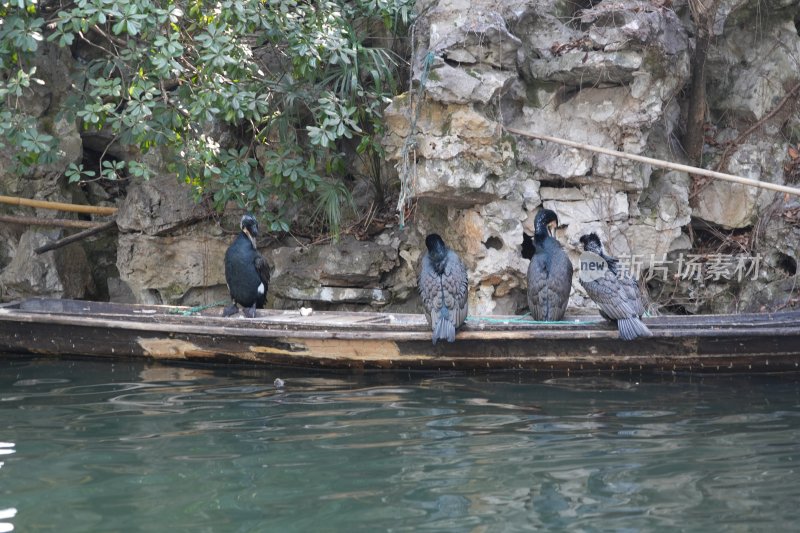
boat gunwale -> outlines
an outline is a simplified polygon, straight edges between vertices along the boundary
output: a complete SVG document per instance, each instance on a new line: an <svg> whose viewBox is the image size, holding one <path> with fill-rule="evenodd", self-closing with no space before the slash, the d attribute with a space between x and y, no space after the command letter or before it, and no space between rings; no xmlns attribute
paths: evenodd
<svg viewBox="0 0 800 533"><path fill-rule="evenodd" d="M157 314L158 310L175 309L169 306L142 306L147 312L155 308L156 313L94 314L71 312L51 312L22 310L12 304L0 305L0 320L27 323L41 323L88 327L101 327L157 334L186 334L237 337L298 338L413 341L430 339L431 334L421 315L404 314L408 317L415 317L415 321L392 323L305 323L301 321L272 322L262 316L255 319L242 319L207 316L189 316ZM534 321L521 324L512 320L521 318L510 316L492 316L490 326L468 324L457 332L457 340L570 339L619 339L618 332L612 324L599 318L591 324L566 322L540 324ZM770 336L800 334L800 312L786 312L775 321L775 314L741 315L728 316L759 317L759 320L741 323L681 324L659 323L660 317L645 319L653 334L653 338ZM322 314L349 316L365 314L348 312L323 312ZM368 313L373 317L395 315L390 313ZM699 315L705 317L723 317L727 315ZM275 316L295 316L278 312ZM121 306L137 304L115 304Z"/></svg>
<svg viewBox="0 0 800 533"><path fill-rule="evenodd" d="M154 319L180 322L202 322L235 327L244 324L253 324L259 327L284 325L301 328L334 328L338 329L381 328L392 329L414 327L426 331L429 327L423 315L418 313L400 313L373 311L316 311L312 316L317 319L358 318L360 321L335 323L314 322L301 315L300 311L275 309L258 310L256 318L226 317L205 312L201 313L183 314L195 308L180 306L137 304L125 304L51 298L32 298L0 304L0 316L7 314L18 316L22 314L105 318L109 320L128 321L132 319L149 321ZM765 313L718 314L698 315L663 315L644 317L643 322L650 328L680 327L685 328L742 327L771 327L783 324L800 325L800 309ZM526 319L524 315L470 315L461 329L469 331L511 329L568 329L611 326L610 322L597 315L576 315L557 322L549 322ZM25 309L21 306L34 303L68 304L86 306L82 311L71 311ZM109 306L119 312L95 311L91 308ZM383 319L389 322L376 322L375 319Z"/></svg>

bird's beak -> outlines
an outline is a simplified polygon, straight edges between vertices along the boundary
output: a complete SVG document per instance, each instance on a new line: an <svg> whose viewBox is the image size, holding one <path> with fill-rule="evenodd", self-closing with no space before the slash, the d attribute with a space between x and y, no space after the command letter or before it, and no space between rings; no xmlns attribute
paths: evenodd
<svg viewBox="0 0 800 533"><path fill-rule="evenodd" d="M548 232L551 237L555 238L555 234L557 227L557 222L555 221L551 221L547 226Z"/></svg>
<svg viewBox="0 0 800 533"><path fill-rule="evenodd" d="M250 241L254 249L257 249L256 239L254 237L247 228L243 228L242 232L243 231Z"/></svg>

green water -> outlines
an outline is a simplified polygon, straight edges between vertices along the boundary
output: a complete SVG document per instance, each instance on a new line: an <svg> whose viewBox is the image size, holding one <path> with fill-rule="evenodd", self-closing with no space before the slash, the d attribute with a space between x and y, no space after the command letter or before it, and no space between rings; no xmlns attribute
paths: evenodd
<svg viewBox="0 0 800 533"><path fill-rule="evenodd" d="M0 362L0 531L116 532L139 531L285 531L502 532L544 530L605 531L792 531L796 529L800 484L800 378L692 377L534 379L524 374L443 376L395 374L320 374L246 370L232 371L84 361L61 362L14 358ZM282 391L272 385L276 376L286 380Z"/></svg>

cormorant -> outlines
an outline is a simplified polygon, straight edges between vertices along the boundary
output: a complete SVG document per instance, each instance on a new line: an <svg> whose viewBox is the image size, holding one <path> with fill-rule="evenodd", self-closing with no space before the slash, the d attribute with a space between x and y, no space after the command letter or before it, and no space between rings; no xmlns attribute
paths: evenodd
<svg viewBox="0 0 800 533"><path fill-rule="evenodd" d="M234 241L227 250L225 256L225 278L233 303L223 311L223 316L229 316L239 312L238 305L245 307L244 315L249 318L254 318L256 314L256 308L264 308L270 276L269 267L265 259L257 250L256 241L258 234L258 224L254 216L246 213L242 218L240 224L241 231Z"/></svg>
<svg viewBox="0 0 800 533"><path fill-rule="evenodd" d="M455 339L456 329L464 323L468 312L468 283L466 267L456 253L447 247L439 234L429 234L426 238L427 253L424 255L418 279L418 287L427 320L432 329L432 340L433 344L442 339L452 343Z"/></svg>
<svg viewBox="0 0 800 533"><path fill-rule="evenodd" d="M608 320L617 322L620 338L630 340L640 337L648 337L653 335L640 318L645 312L644 301L637 281L619 269L617 259L605 254L601 241L595 233L581 236L580 241L585 251L594 253L602 258L606 263L607 267L604 272L595 276L585 276L583 272L580 277L580 282L590 297L600 308L600 314Z"/></svg>
<svg viewBox="0 0 800 533"><path fill-rule="evenodd" d="M528 287L527 292L528 305L533 319L539 321L561 321L565 313L571 289L571 284L573 269L571 262L559 243L552 235L558 224L558 219L556 213L548 209L542 209L537 214L535 219L533 244L535 248L532 255L527 274Z"/></svg>

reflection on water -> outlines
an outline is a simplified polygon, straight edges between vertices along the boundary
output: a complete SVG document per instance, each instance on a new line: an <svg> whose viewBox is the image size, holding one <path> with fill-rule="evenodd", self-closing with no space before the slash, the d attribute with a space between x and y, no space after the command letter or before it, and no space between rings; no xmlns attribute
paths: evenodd
<svg viewBox="0 0 800 533"><path fill-rule="evenodd" d="M7 531L463 531L473 532L550 530L790 530L795 525L795 507L800 498L800 387L796 377L620 378L558 378L542 381L519 374L443 376L394 374L321 374L247 370L216 370L84 361L60 362L19 358L0 363L0 533ZM286 383L279 389L273 383L279 376Z"/></svg>

